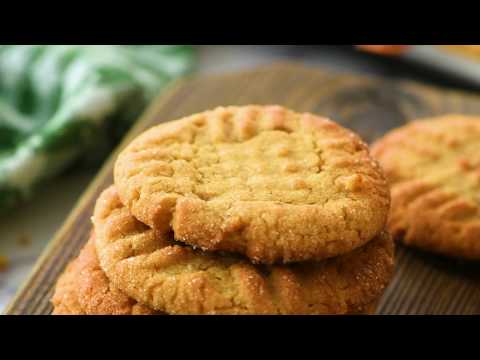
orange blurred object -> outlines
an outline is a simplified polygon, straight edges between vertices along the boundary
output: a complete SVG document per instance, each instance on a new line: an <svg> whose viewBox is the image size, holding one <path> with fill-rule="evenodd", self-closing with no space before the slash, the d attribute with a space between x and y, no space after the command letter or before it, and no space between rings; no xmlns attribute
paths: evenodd
<svg viewBox="0 0 480 360"><path fill-rule="evenodd" d="M9 263L8 258L7 258L4 256L0 255L0 272L6 271L8 267Z"/></svg>
<svg viewBox="0 0 480 360"><path fill-rule="evenodd" d="M399 55L405 52L409 47L409 45L356 45L356 47L362 50L373 53L384 55Z"/></svg>

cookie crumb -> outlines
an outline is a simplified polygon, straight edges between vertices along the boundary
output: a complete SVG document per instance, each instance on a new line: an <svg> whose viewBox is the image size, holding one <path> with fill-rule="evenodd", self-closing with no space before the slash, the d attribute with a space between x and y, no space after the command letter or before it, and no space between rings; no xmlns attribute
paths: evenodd
<svg viewBox="0 0 480 360"><path fill-rule="evenodd" d="M16 242L19 246L26 247L30 245L31 245L32 241L31 235L29 234L23 233L25 234L21 234L17 237Z"/></svg>
<svg viewBox="0 0 480 360"><path fill-rule="evenodd" d="M294 162L289 162L283 166L283 171L287 173L293 173L298 172L299 168L298 168L297 164L293 163Z"/></svg>
<svg viewBox="0 0 480 360"><path fill-rule="evenodd" d="M297 190L306 189L307 187L307 183L302 179L294 179L292 183L292 185L293 189Z"/></svg>
<svg viewBox="0 0 480 360"><path fill-rule="evenodd" d="M9 261L7 257L0 255L0 272L2 272L6 271L9 265Z"/></svg>
<svg viewBox="0 0 480 360"><path fill-rule="evenodd" d="M285 157L289 155L290 151L288 147L286 146L280 146L277 150L277 155L280 157Z"/></svg>

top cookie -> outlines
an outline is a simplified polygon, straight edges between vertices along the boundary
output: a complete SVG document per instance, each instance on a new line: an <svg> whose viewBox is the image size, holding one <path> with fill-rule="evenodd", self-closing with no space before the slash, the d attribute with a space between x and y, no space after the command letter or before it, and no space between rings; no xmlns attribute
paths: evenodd
<svg viewBox="0 0 480 360"><path fill-rule="evenodd" d="M220 108L154 127L139 136L119 155L114 171L115 183L122 201L139 220L159 231L173 230L175 239L206 250L219 250L243 253L255 262L267 263L318 260L346 253L370 240L384 228L389 208L389 191L381 169L370 156L367 145L354 133L327 119L310 114L299 114L278 106L246 106Z"/></svg>
<svg viewBox="0 0 480 360"><path fill-rule="evenodd" d="M411 123L390 133L373 145L372 153L381 163L391 184L392 192L392 205L389 223L389 228L393 235L402 239L407 244L416 246L446 255L480 260L480 117L457 115L449 115Z"/></svg>

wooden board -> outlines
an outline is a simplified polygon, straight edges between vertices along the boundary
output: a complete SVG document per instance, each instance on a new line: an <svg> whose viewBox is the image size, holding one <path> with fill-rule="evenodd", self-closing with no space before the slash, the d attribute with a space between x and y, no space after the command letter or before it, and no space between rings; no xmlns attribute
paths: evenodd
<svg viewBox="0 0 480 360"><path fill-rule="evenodd" d="M280 104L298 111L308 111L327 116L358 132L366 141L371 141L391 129L399 126L410 119L453 112L480 114L480 96L432 88L413 83L393 82L347 74L330 73L291 64L277 64L247 72L202 78L196 78L178 83L156 101L127 137L119 149L129 142L136 134L153 125L222 105L269 104ZM395 276L378 309L378 314L480 314L480 263L464 263L398 247ZM49 301L57 278L67 264L79 251L86 241L91 229L90 219L95 201L100 192L112 182L112 165L118 149L106 163L38 262L31 276L8 309L6 314L48 314L53 310Z"/></svg>

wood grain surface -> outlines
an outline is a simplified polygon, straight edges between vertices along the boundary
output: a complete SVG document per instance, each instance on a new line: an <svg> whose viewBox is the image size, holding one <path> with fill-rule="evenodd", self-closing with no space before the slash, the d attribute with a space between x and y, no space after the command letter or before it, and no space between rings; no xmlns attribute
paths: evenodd
<svg viewBox="0 0 480 360"><path fill-rule="evenodd" d="M327 116L356 131L369 143L387 131L415 118L450 113L480 114L480 96L422 86L418 84L403 82L393 82L347 74L331 73L292 64L276 64L247 72L190 79L177 83L154 103L106 163L39 260L30 277L7 310L5 314L50 314L52 309L50 301L56 280L70 260L77 255L86 241L91 230L90 219L96 198L112 181L112 165L117 153L137 134L153 125L223 105L270 104L280 104L298 111L307 111ZM480 314L480 263L465 263L428 254L398 246L395 276L377 310L378 314Z"/></svg>

